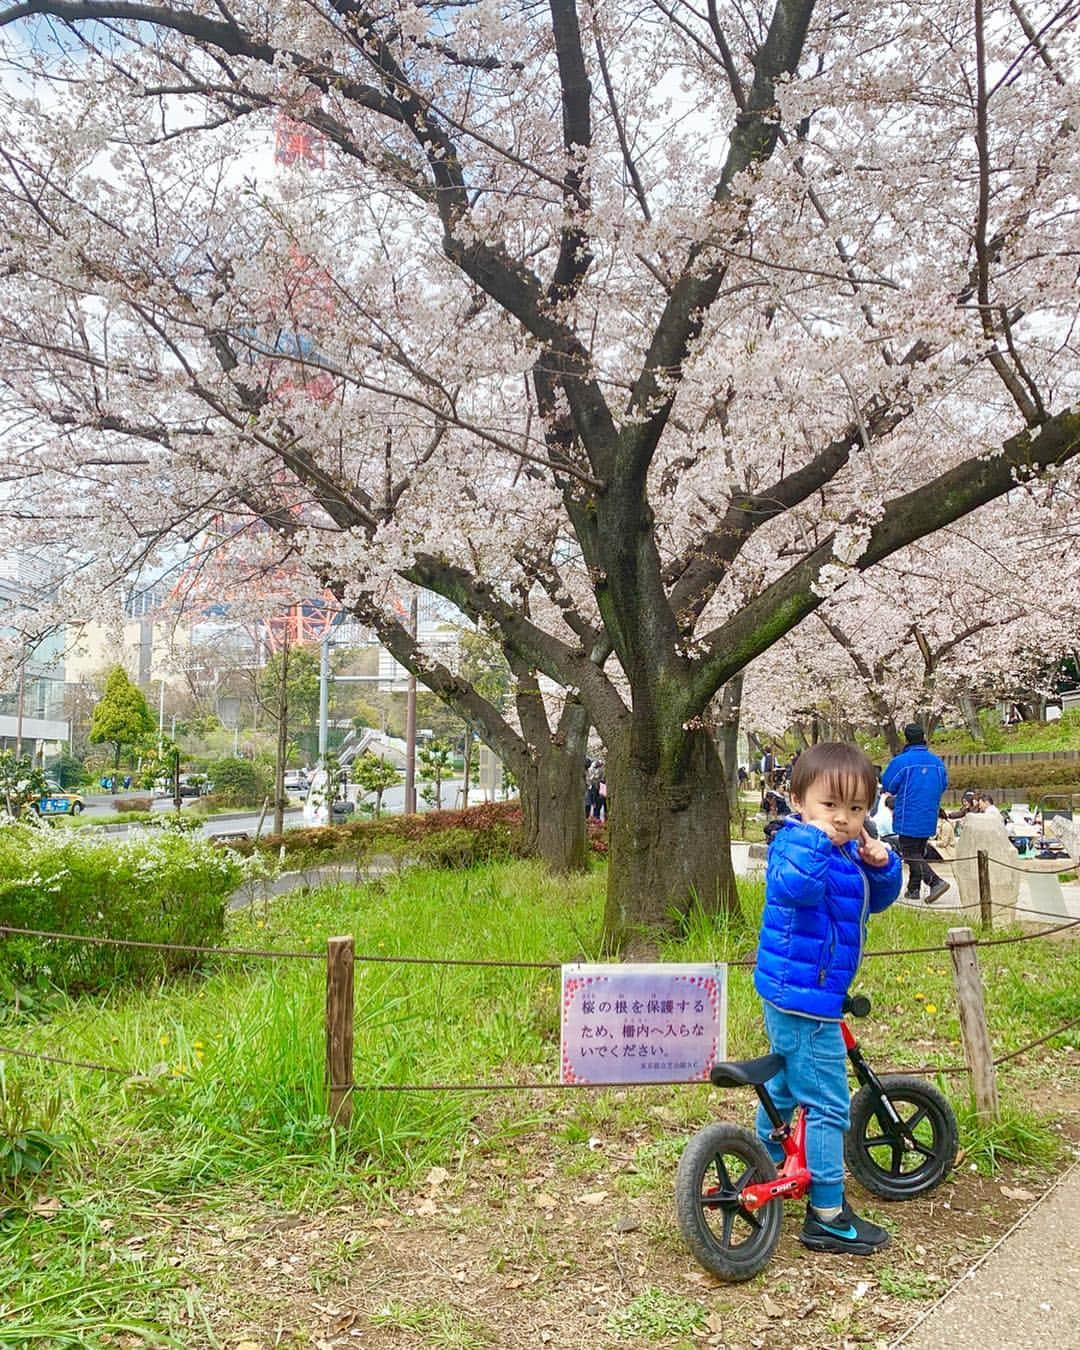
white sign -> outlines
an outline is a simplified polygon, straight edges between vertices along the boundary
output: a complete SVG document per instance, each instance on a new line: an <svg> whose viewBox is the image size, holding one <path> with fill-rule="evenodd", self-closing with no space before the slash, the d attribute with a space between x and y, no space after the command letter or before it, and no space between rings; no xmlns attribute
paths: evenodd
<svg viewBox="0 0 1080 1350"><path fill-rule="evenodd" d="M727 967L723 964L625 964L567 965L562 967L561 1034L561 1081L565 1083L669 1083L707 1080L712 1065L726 1057Z"/></svg>

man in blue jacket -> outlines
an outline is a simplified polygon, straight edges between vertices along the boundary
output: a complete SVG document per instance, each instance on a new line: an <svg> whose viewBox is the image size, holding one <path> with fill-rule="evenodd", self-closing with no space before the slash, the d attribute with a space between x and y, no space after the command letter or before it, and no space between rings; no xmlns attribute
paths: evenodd
<svg viewBox="0 0 1080 1350"><path fill-rule="evenodd" d="M898 850L909 866L909 879L905 899L918 901L923 881L930 887L925 903L932 904L949 889L949 883L935 873L926 858L927 842L936 833L940 802L947 785L947 772L943 761L927 748L924 728L916 722L904 727L905 748L887 764L881 778L882 788L896 797L893 813L893 827L898 837Z"/></svg>

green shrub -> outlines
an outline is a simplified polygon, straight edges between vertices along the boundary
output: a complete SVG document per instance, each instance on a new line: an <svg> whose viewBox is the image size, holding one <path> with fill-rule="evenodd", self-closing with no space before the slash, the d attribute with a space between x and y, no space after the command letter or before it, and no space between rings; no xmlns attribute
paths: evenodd
<svg viewBox="0 0 1080 1350"><path fill-rule="evenodd" d="M259 806L269 790L269 785L257 765L250 760L233 757L218 760L209 766L208 776L213 785L213 795L220 804L230 806Z"/></svg>
<svg viewBox="0 0 1080 1350"><path fill-rule="evenodd" d="M60 831L13 823L0 829L0 923L22 928L201 946L214 946L222 935L227 899L243 878L245 867L237 855L214 847L207 839L166 830L140 831L124 839L88 831ZM97 988L119 979L166 973L196 965L198 955L0 934L0 967L16 980L28 983L41 975L65 989Z"/></svg>
<svg viewBox="0 0 1080 1350"><path fill-rule="evenodd" d="M283 836L271 835L259 841L242 841L233 846L246 856L261 852L275 855L284 847L287 867L305 866L338 860L357 861L371 854L387 853L407 859L414 858L436 865L468 866L481 861L519 856L520 850L521 806L515 801L483 804L464 810L433 811L421 814L355 820L335 826L290 829ZM460 837L439 843L436 836L468 834L471 842L467 849ZM448 860L439 864L440 853Z"/></svg>
<svg viewBox="0 0 1080 1350"><path fill-rule="evenodd" d="M1044 793L1068 792L1080 792L1080 760L1018 761L1009 763L956 765L948 766L949 791L956 796L968 789L985 789L991 792L1005 788L1018 788L1027 790L1030 799L1034 800Z"/></svg>
<svg viewBox="0 0 1080 1350"><path fill-rule="evenodd" d="M456 868L472 866L483 862L508 859L512 854L510 832L504 827L495 827L481 832L458 827L431 833L413 846L411 853L419 863L431 866Z"/></svg>

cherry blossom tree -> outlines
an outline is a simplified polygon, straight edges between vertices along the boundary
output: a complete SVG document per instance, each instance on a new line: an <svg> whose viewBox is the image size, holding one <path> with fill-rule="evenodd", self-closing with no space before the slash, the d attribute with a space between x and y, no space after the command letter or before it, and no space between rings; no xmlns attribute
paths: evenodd
<svg viewBox="0 0 1080 1350"><path fill-rule="evenodd" d="M189 6L118 0L27 0L1 7L5 140L0 181L6 460L30 470L11 500L28 518L105 520L112 564L122 566L215 511L255 515L405 663L498 741L490 706L418 647L390 604L401 579L437 592L497 637L523 678L550 677L583 707L604 740L614 805L606 930L614 943L671 923L671 914L731 903L727 789L706 714L716 694L796 625L878 563L1011 491L1024 491L1034 514L1074 490L1080 431L1076 383L1075 6L1000 0L855 0L841 8L808 0L654 0L641 6L392 0L376 11L348 0ZM326 148L322 173L269 175L258 164L280 116Z"/></svg>
<svg viewBox="0 0 1080 1350"><path fill-rule="evenodd" d="M1080 554L1068 532L1043 520L1036 529L1026 495L1016 494L948 529L908 547L883 566L848 584L750 668L741 711L748 729L772 736L800 723L806 732L814 718L823 734L850 735L855 727L880 733L893 754L902 747L902 725L914 719L930 729L943 719L963 720L974 735L980 735L976 709L1036 685L1048 667L1075 648L1080 637Z"/></svg>

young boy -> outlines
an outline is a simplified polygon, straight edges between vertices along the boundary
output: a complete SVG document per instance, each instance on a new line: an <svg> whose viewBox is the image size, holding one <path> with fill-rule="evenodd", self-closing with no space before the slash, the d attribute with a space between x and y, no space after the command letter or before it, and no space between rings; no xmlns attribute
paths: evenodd
<svg viewBox="0 0 1080 1350"><path fill-rule="evenodd" d="M865 832L864 823L877 786L874 767L857 746L824 742L801 754L790 783L794 813L784 818L768 850L765 905L753 983L764 1002L765 1024L772 1052L783 1056L785 1066L768 1084L780 1114L788 1121L797 1103L807 1108L807 1164L812 1176L810 1199L800 1241L813 1250L867 1255L885 1246L889 1239L885 1230L856 1216L844 1199L843 1139L850 1121L846 1058L840 1025L843 1004L862 957L868 913L884 911L898 896L903 878L900 857ZM756 1130L777 1163L783 1156L763 1109L759 1108Z"/></svg>

